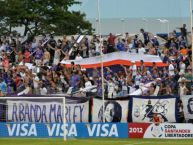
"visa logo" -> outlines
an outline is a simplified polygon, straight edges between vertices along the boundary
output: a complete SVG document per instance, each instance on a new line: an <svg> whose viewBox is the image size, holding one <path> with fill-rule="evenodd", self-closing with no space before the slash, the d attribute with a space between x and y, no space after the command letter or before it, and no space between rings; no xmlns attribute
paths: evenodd
<svg viewBox="0 0 193 145"><path fill-rule="evenodd" d="M9 136L24 136L22 137L27 136L37 136L37 132L35 124L7 124L7 127Z"/></svg>
<svg viewBox="0 0 193 145"><path fill-rule="evenodd" d="M92 137L94 136L99 137L118 137L118 132L116 124L88 124L87 127L89 136Z"/></svg>
<svg viewBox="0 0 193 145"><path fill-rule="evenodd" d="M66 135L67 136L77 136L77 132L76 125L74 124L69 125L67 124L47 124L48 134L48 135L52 137L52 136L61 137L59 136L64 136L64 130Z"/></svg>

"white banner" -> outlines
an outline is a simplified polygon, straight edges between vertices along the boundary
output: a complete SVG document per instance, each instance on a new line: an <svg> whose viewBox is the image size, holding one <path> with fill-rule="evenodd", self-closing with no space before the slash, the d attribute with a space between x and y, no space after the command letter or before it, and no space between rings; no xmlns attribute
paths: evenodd
<svg viewBox="0 0 193 145"><path fill-rule="evenodd" d="M133 111L129 113L132 113L132 122L153 122L153 114L156 113L160 116L161 116L164 122L176 122L176 98L162 97L163 98L155 97L145 97L147 98L141 97L133 97L132 101L130 104L130 106L132 110Z"/></svg>
<svg viewBox="0 0 193 145"><path fill-rule="evenodd" d="M8 106L7 115L7 121L14 122L49 122L47 123L54 122L62 122L63 120L63 107L62 103L56 101L48 102L27 101L19 101L11 100L13 101L8 100L7 102ZM82 103L66 104L65 113L66 122L88 122L89 110L89 101Z"/></svg>
<svg viewBox="0 0 193 145"><path fill-rule="evenodd" d="M105 122L127 122L128 114L128 100L105 100L104 106L104 112ZM93 101L92 112L92 122L102 122L103 120L103 104L101 99L95 99L94 97Z"/></svg>
<svg viewBox="0 0 193 145"><path fill-rule="evenodd" d="M159 56L144 54L146 55L138 54L132 54L125 52L112 52L114 53L104 54L103 57L103 62L107 62L116 60L137 61L143 60L145 62L162 62L161 58ZM101 63L101 56L95 56L97 57L92 57L79 60L65 60L61 61L62 64L71 64L72 61L76 64L83 65L87 65L92 64Z"/></svg>
<svg viewBox="0 0 193 145"><path fill-rule="evenodd" d="M185 96L182 96L183 107L184 115L184 116L186 120L193 119L193 95L189 95Z"/></svg>
<svg viewBox="0 0 193 145"><path fill-rule="evenodd" d="M158 125L152 124L147 128L147 129L144 134L144 137L142 138L159 138L176 139L182 139L193 138L193 125L191 124L164 124L166 123Z"/></svg>

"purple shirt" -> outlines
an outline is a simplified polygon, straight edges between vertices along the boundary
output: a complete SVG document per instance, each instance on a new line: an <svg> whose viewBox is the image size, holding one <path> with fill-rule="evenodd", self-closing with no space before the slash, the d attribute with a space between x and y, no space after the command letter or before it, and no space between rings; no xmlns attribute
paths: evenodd
<svg viewBox="0 0 193 145"><path fill-rule="evenodd" d="M37 59L41 59L43 56L43 51L42 50L38 50L37 52L36 50L35 57Z"/></svg>
<svg viewBox="0 0 193 145"><path fill-rule="evenodd" d="M71 79L70 83L71 81L71 87L78 87L80 80L80 76L78 75L72 75Z"/></svg>

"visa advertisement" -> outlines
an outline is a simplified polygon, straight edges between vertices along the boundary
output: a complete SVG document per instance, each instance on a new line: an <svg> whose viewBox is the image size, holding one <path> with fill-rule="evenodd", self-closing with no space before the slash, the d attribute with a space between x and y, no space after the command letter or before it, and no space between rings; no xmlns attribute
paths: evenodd
<svg viewBox="0 0 193 145"><path fill-rule="evenodd" d="M0 123L0 137L25 137L50 138L62 138L65 132L65 134L67 138L75 137L76 138L90 138L88 137L95 138L104 138L102 137L109 138L128 138L128 124L126 123L75 123L70 124L54 123L47 124L43 123Z"/></svg>
<svg viewBox="0 0 193 145"><path fill-rule="evenodd" d="M157 125L149 123L93 123L71 123L66 124L58 123L48 123L50 124L42 123L0 123L0 137L4 137L35 138L62 138L66 135L66 138L152 138L175 139L182 139L193 138L193 124L189 124L165 123Z"/></svg>

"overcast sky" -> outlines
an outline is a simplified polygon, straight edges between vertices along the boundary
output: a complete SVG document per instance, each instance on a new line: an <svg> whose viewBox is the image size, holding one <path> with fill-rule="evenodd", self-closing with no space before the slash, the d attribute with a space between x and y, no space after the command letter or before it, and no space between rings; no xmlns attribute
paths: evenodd
<svg viewBox="0 0 193 145"><path fill-rule="evenodd" d="M145 18L152 17L188 17L190 16L189 5L189 1L191 0L100 0L100 4L101 18L138 18L147 17ZM71 9L77 10L81 10L81 11L86 13L88 19L89 18L96 18L97 16L97 0L77 0L82 2L82 5L77 5L72 7Z"/></svg>

